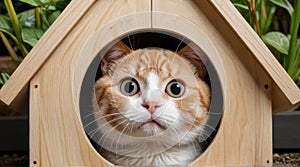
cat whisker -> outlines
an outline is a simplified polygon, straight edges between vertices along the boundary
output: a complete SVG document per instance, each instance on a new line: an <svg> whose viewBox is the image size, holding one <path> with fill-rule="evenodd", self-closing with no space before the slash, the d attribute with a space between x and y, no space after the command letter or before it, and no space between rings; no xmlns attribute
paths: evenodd
<svg viewBox="0 0 300 167"><path fill-rule="evenodd" d="M210 128L214 131L216 131L216 129L204 123L203 123L199 125L199 127L203 127L203 129L200 134L197 132L192 132L191 129L187 129L185 128L189 133L193 133L197 135L197 134L201 135L199 136L201 141L206 141L207 138L211 138L210 135L211 134L213 133L206 132L208 131L204 129L207 127ZM195 126L193 125L196 123L192 122L194 123L184 120L183 118L182 120L183 122L189 125ZM202 123L196 120L193 120L200 123ZM206 135L204 137L200 136L202 135Z"/></svg>
<svg viewBox="0 0 300 167"><path fill-rule="evenodd" d="M93 132L94 132L99 129L100 129L114 121L116 121L122 118L117 118L112 120L111 120L103 124L99 127L97 127L97 128L93 130L88 133L90 136L92 134L93 136Z"/></svg>
<svg viewBox="0 0 300 167"><path fill-rule="evenodd" d="M127 36L131 50L134 50L131 40L129 35Z"/></svg>
<svg viewBox="0 0 300 167"><path fill-rule="evenodd" d="M195 140L191 143L193 143L194 147L193 151L198 153L201 152L202 154L203 150L203 147L202 149L203 145L202 144Z"/></svg>
<svg viewBox="0 0 300 167"><path fill-rule="evenodd" d="M190 125L194 125L195 123L199 123L201 127L202 125L204 129L205 128L209 128L214 131L217 131L217 129L211 126L204 122L200 122L199 120L194 119L193 122L190 122L183 119L179 119L186 123Z"/></svg>
<svg viewBox="0 0 300 167"><path fill-rule="evenodd" d="M110 114L97 118L94 120L85 125L84 128L86 128L92 124L98 121L107 117L118 115L122 115L119 113L113 113L111 114Z"/></svg>
<svg viewBox="0 0 300 167"><path fill-rule="evenodd" d="M113 119L105 123L98 127L94 130L93 129L90 133L89 131L88 134L90 137L90 138L94 138L92 137L103 128L103 127L108 125L112 122L117 121L123 119L121 118L117 118Z"/></svg>
<svg viewBox="0 0 300 167"><path fill-rule="evenodd" d="M120 134L117 140L116 144L116 148L119 148L118 147L118 146L120 139L122 135L125 135L125 133L124 133L127 128L129 125L129 124L128 122ZM117 153L117 152L116 150L116 155ZM115 149L117 150L119 149ZM122 145L121 144L121 146L122 146Z"/></svg>
<svg viewBox="0 0 300 167"><path fill-rule="evenodd" d="M94 112L90 112L84 116L82 116L82 119L84 119L90 116L97 115L102 113L102 114L104 113L100 111L96 111Z"/></svg>
<svg viewBox="0 0 300 167"><path fill-rule="evenodd" d="M104 133L102 135L98 142L98 143L102 143L102 138L103 140L104 138L103 143L105 143L105 141L110 135L113 131L115 129L119 126L126 122L126 120L123 121L119 123L113 127L112 126L111 130L107 131ZM112 150L113 143L112 141L110 148L108 149Z"/></svg>
<svg viewBox="0 0 300 167"><path fill-rule="evenodd" d="M207 145L210 143L206 142L209 140L207 139L212 140L212 135L211 137L212 133L208 132L204 130L203 130L201 134L199 136L199 140L198 138L199 142L204 142L204 140Z"/></svg>
<svg viewBox="0 0 300 167"><path fill-rule="evenodd" d="M205 128L209 128L214 131L217 131L217 129L205 123L201 125L205 127Z"/></svg>
<svg viewBox="0 0 300 167"><path fill-rule="evenodd" d="M209 135L207 131L203 130L202 129L201 133L189 131L192 129L188 129L184 127L185 130L189 132L187 133L192 133L199 136L199 138L195 138L194 142L198 143L200 147L202 145L198 142L204 142L208 145L210 144L207 141L208 137L210 139L212 139L210 135ZM194 124L182 119L182 121L186 122L188 124L192 125ZM177 131L182 132L182 129L177 130L175 129L173 130ZM202 126L201 124L200 126ZM180 146L180 143L179 144Z"/></svg>
<svg viewBox="0 0 300 167"><path fill-rule="evenodd" d="M180 41L180 42L177 46L176 50L174 51L177 53L181 45L185 39L185 37L183 37Z"/></svg>
<svg viewBox="0 0 300 167"><path fill-rule="evenodd" d="M208 135L206 131L203 131L200 135L198 140L200 141L198 142L205 142L208 146L209 142L208 144L207 139L212 139L212 138L209 134Z"/></svg>
<svg viewBox="0 0 300 167"><path fill-rule="evenodd" d="M86 115L81 118L84 119L85 119L91 116L94 116L94 112L87 114Z"/></svg>
<svg viewBox="0 0 300 167"><path fill-rule="evenodd" d="M179 128L178 130L174 128L175 133L173 134L176 134L177 139L181 139L183 137L179 135L182 133L180 133L181 131ZM173 129L173 128L172 127L172 129ZM179 144L180 146L180 143Z"/></svg>
<svg viewBox="0 0 300 167"><path fill-rule="evenodd" d="M183 37L180 41L180 43L178 44L174 53L174 56L172 60L171 59L171 64L172 64L175 58L176 54L178 51L181 45L185 39L185 37Z"/></svg>
<svg viewBox="0 0 300 167"><path fill-rule="evenodd" d="M102 112L93 112L88 114L86 114L83 118L82 116L82 120L90 121L90 119L94 120L98 115L103 114Z"/></svg>
<svg viewBox="0 0 300 167"><path fill-rule="evenodd" d="M186 120L182 118L179 119L179 120L188 125L190 125L194 126L196 122L197 123L201 123L199 124L203 123L195 119L191 120L193 121Z"/></svg>
<svg viewBox="0 0 300 167"><path fill-rule="evenodd" d="M161 122L166 126L169 124L171 124L175 122L173 121L179 119L175 116L171 115L164 115L164 113L165 111L162 112L157 115L157 120L159 121L161 117L163 118L163 122L161 121L159 122Z"/></svg>
<svg viewBox="0 0 300 167"><path fill-rule="evenodd" d="M133 49L136 49L137 47L135 36L136 35L132 35L133 43Z"/></svg>
<svg viewBox="0 0 300 167"><path fill-rule="evenodd" d="M121 142L122 150L122 151L127 150L126 148L127 144L126 146L125 141L124 139L122 144ZM130 125L130 123L128 123L126 126L127 127L123 129L127 129L126 132L123 132L121 133L128 134L128 136L131 136L131 133L127 131L130 131L126 128L128 127L127 125ZM131 132L133 127L131 126L130 126L129 127L131 127L130 130L131 128ZM119 143L119 142L118 141L118 143Z"/></svg>

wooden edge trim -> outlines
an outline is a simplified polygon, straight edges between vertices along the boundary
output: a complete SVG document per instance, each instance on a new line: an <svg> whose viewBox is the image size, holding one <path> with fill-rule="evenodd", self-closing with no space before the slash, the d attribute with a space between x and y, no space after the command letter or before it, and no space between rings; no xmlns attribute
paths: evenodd
<svg viewBox="0 0 300 167"><path fill-rule="evenodd" d="M295 107L295 106L299 105L300 101L300 90L293 81L273 55L267 47L259 37L248 24L229 0L224 1L214 0L208 0L211 5L215 8L223 19L225 19L228 24L240 38L248 48L253 54L257 60L271 77L273 82L276 84L283 94L288 100L292 104L291 108Z"/></svg>
<svg viewBox="0 0 300 167"><path fill-rule="evenodd" d="M5 85L1 88L0 93L0 101L1 101L9 106L16 97L21 90L30 80L41 67L55 49L65 37L69 32L77 23L91 6L97 1L95 0L73 0L66 8L59 18L52 25L38 42L34 48L30 52L19 66Z"/></svg>
<svg viewBox="0 0 300 167"><path fill-rule="evenodd" d="M29 128L29 135L30 133L29 141L30 155L30 159L29 163L31 167L36 167L41 166L40 151L40 97L39 78L37 74L30 82L30 96L29 98L30 102L29 121L30 121Z"/></svg>

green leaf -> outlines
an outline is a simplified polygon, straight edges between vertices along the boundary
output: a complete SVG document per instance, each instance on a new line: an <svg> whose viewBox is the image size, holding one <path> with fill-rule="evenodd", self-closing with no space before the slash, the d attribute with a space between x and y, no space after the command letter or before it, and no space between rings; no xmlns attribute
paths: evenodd
<svg viewBox="0 0 300 167"><path fill-rule="evenodd" d="M3 82L7 82L9 78L10 77L8 73L1 73L2 79L5 81Z"/></svg>
<svg viewBox="0 0 300 167"><path fill-rule="evenodd" d="M30 27L34 28L35 26L35 13L34 9L30 9L32 10L29 10L22 12L17 15L18 17L19 22L22 27L24 26L29 27Z"/></svg>
<svg viewBox="0 0 300 167"><path fill-rule="evenodd" d="M41 13L42 24L42 28L45 32L50 26L50 22L49 24L47 12L46 10L42 10Z"/></svg>
<svg viewBox="0 0 300 167"><path fill-rule="evenodd" d="M56 1L55 5L57 9L62 10L64 10L68 4L69 4L71 0L56 0Z"/></svg>
<svg viewBox="0 0 300 167"><path fill-rule="evenodd" d="M10 18L8 16L4 15L0 15L0 31L5 33L10 36L11 39L18 45L19 45L19 41L17 39L14 33L14 30L13 30L11 22L10 23Z"/></svg>
<svg viewBox="0 0 300 167"><path fill-rule="evenodd" d="M290 16L292 16L294 11L294 8L293 7L288 0L268 0L275 4L285 9L289 12Z"/></svg>
<svg viewBox="0 0 300 167"><path fill-rule="evenodd" d="M247 4L247 0L229 0L233 3L244 4L246 5Z"/></svg>
<svg viewBox="0 0 300 167"><path fill-rule="evenodd" d="M24 42L28 44L32 47L36 46L35 45L42 36L44 33L45 32L39 29L33 28L24 28L22 31L22 37Z"/></svg>
<svg viewBox="0 0 300 167"><path fill-rule="evenodd" d="M277 7L273 6L270 5L268 9L267 8L267 13L266 17L267 15L267 20L265 22L264 26L262 30L262 34L264 34L269 31L271 25L273 21L273 18L277 9Z"/></svg>
<svg viewBox="0 0 300 167"><path fill-rule="evenodd" d="M232 3L240 13L247 21L249 24L250 22L250 14L247 2L247 0L230 0Z"/></svg>
<svg viewBox="0 0 300 167"><path fill-rule="evenodd" d="M300 46L298 45L296 53L296 55L295 59L297 63L296 64L298 65L299 71L300 69Z"/></svg>
<svg viewBox="0 0 300 167"><path fill-rule="evenodd" d="M4 32L13 34L13 30L11 22L9 17L5 15L0 15L0 31L3 31Z"/></svg>
<svg viewBox="0 0 300 167"><path fill-rule="evenodd" d="M18 0L20 1L28 4L35 7L40 6L44 5L43 4L40 0Z"/></svg>
<svg viewBox="0 0 300 167"><path fill-rule="evenodd" d="M49 24L52 24L58 17L61 13L62 12L58 10L53 12L48 16L48 20Z"/></svg>
<svg viewBox="0 0 300 167"><path fill-rule="evenodd" d="M19 21L16 14L13 4L11 0L4 0L4 1L8 15L10 19L11 26L13 30L15 36L17 37L18 41L22 42L21 41L21 30L20 30L21 28L19 24Z"/></svg>
<svg viewBox="0 0 300 167"><path fill-rule="evenodd" d="M40 0L44 5L52 3L51 2L51 0Z"/></svg>
<svg viewBox="0 0 300 167"><path fill-rule="evenodd" d="M289 41L288 37L284 34L280 32L270 32L264 35L263 34L262 40L268 45L274 48L281 53L287 55L289 50Z"/></svg>
<svg viewBox="0 0 300 167"><path fill-rule="evenodd" d="M235 3L233 4L236 8L246 10L248 11L249 10L248 6L244 4Z"/></svg>
<svg viewBox="0 0 300 167"><path fill-rule="evenodd" d="M8 81L9 77L10 77L8 73L1 73L0 78L0 84L3 85Z"/></svg>
<svg viewBox="0 0 300 167"><path fill-rule="evenodd" d="M48 11L53 11L57 10L56 6L52 5L48 5L47 8Z"/></svg>
<svg viewBox="0 0 300 167"><path fill-rule="evenodd" d="M1 32L5 33L10 36L10 37L17 45L21 45L20 44L15 35L7 31L0 29Z"/></svg>

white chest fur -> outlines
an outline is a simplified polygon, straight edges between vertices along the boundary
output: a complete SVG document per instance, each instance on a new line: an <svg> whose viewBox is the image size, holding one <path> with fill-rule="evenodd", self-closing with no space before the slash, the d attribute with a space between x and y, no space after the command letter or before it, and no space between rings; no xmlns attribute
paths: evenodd
<svg viewBox="0 0 300 167"><path fill-rule="evenodd" d="M142 155L140 156L130 156L113 153L105 151L105 157L109 160L113 162L117 165L128 167L136 166L139 167L144 167L149 166L153 167L174 166L183 166L197 158L201 154L201 150L198 144L188 144L181 146L177 145L171 148L167 148L163 149L156 147L165 147L157 143L141 143L130 149L127 150L131 152L138 153L135 155ZM162 150L158 154L157 150ZM197 145L197 147L194 146Z"/></svg>

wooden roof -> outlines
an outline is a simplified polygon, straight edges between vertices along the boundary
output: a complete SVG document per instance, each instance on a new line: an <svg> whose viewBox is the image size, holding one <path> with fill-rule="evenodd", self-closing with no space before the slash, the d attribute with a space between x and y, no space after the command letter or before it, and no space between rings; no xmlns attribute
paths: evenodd
<svg viewBox="0 0 300 167"><path fill-rule="evenodd" d="M272 95L273 109L275 112L280 111L285 111L294 108L300 104L300 90L282 67L262 41L243 18L231 3L229 0L222 1L218 0L206 0L219 14L224 20L239 37L253 54L258 62L269 75L273 82L272 89ZM23 87L25 87L36 73L43 65L51 55L52 53L68 34L68 33L85 14L89 9L98 0L73 0L55 22L44 35L23 61L11 77L8 82L4 85L0 91L0 108L5 104L10 105L18 95ZM195 2L204 0L194 0ZM153 0L149 0L150 4ZM40 55L41 52L45 54Z"/></svg>

